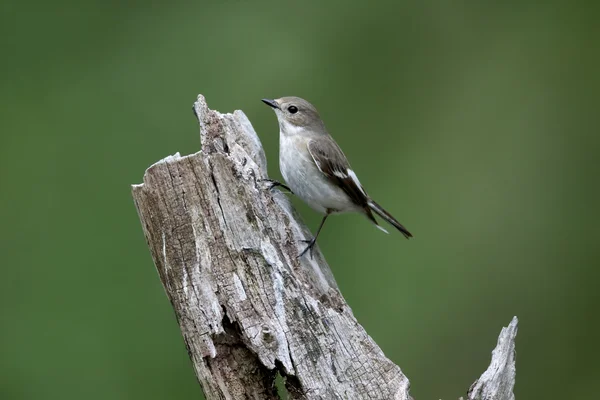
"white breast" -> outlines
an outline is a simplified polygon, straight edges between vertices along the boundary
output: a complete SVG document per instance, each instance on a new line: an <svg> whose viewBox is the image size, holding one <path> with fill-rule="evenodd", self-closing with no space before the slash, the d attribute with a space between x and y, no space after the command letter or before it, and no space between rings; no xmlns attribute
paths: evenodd
<svg viewBox="0 0 600 400"><path fill-rule="evenodd" d="M317 167L308 150L307 144L310 139L304 135L285 135L280 133L280 153L279 160L281 173L286 183L294 193L316 211L324 213L329 209L335 212L344 212L357 211L357 207L343 191L332 183Z"/></svg>

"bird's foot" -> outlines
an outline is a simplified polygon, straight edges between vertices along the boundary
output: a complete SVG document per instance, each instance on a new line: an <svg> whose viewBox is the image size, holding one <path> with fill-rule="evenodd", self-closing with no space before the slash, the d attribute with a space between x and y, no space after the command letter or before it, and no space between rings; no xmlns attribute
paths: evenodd
<svg viewBox="0 0 600 400"><path fill-rule="evenodd" d="M313 240L301 240L301 242L306 243L308 243L307 247L299 254L297 258L301 258L306 252L310 250L310 254L311 260L313 257L313 253L316 242L316 238L311 239Z"/></svg>
<svg viewBox="0 0 600 400"><path fill-rule="evenodd" d="M266 182L268 185L268 189L270 190L276 187L280 187L284 189L293 194L292 190L286 185L278 181L270 179L260 179L259 182Z"/></svg>

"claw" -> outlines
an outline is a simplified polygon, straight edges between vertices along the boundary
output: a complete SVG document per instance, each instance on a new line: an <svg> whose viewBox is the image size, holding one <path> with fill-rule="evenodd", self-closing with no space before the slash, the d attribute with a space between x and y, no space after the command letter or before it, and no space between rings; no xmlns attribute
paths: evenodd
<svg viewBox="0 0 600 400"><path fill-rule="evenodd" d="M301 242L306 243L308 243L308 246L299 254L297 258L301 258L309 249L310 251L310 256L312 260L313 256L314 247L316 243L316 238L311 239L313 240L301 240Z"/></svg>
<svg viewBox="0 0 600 400"><path fill-rule="evenodd" d="M259 182L266 182L270 183L270 185L268 189L270 190L276 187L281 187L286 190L293 194L292 190L289 187L282 183L278 181L270 179L260 179Z"/></svg>
<svg viewBox="0 0 600 400"><path fill-rule="evenodd" d="M308 243L308 246L299 254L298 258L302 257L309 249L310 251L310 255L312 260L313 254L313 250L320 232L323 227L324 224L329 215L331 214L332 210L328 209L320 224L315 235L312 240L300 240L303 241L301 242Z"/></svg>

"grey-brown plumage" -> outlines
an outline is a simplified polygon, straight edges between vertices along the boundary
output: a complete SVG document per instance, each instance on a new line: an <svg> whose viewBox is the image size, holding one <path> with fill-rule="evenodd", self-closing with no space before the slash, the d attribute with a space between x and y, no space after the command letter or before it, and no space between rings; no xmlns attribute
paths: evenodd
<svg viewBox="0 0 600 400"><path fill-rule="evenodd" d="M378 227L385 232L379 225L372 212L374 212L400 231L407 238L412 237L409 231L392 216L368 196L342 151L327 131L315 107L307 101L297 97L284 97L276 100L262 99L265 103L273 107L279 121L280 133L280 169L285 181L293 192L315 210L325 214L315 236L300 256L313 247L327 217L332 213L353 212L362 213Z"/></svg>

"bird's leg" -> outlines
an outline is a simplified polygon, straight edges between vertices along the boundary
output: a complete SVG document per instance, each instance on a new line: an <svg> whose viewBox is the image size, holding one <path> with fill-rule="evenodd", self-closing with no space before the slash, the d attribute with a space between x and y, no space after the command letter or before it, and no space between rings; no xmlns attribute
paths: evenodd
<svg viewBox="0 0 600 400"><path fill-rule="evenodd" d="M262 182L266 182L270 184L269 185L268 189L270 190L276 187L280 187L288 191L293 194L292 190L286 185L278 181L270 179L261 179L258 181Z"/></svg>
<svg viewBox="0 0 600 400"><path fill-rule="evenodd" d="M320 232L325 222L331 211L327 210L325 215L322 220L319 226L315 236L312 240L302 240L302 242L307 243L308 243L308 245L298 256L298 258L302 257L309 249L311 258L313 257L313 250Z"/></svg>

